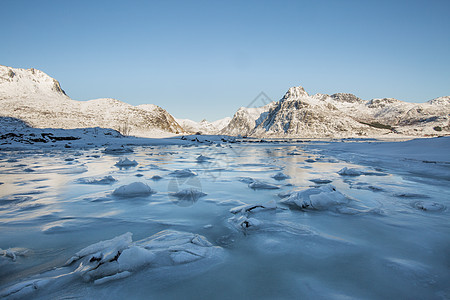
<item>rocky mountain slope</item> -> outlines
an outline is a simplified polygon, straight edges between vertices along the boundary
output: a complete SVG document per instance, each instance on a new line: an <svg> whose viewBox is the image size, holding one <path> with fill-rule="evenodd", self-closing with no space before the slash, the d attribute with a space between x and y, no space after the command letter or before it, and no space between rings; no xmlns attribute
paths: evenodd
<svg viewBox="0 0 450 300"><path fill-rule="evenodd" d="M106 98L87 101L77 101L71 99L65 94L58 81L41 71L33 69L17 69L4 66L0 66L0 116L17 118L24 121L33 127L42 128L50 127L67 129L93 127L111 128L119 131L124 134L148 137L179 133L185 131L167 111L155 105L150 104L135 106L113 99Z"/></svg>
<svg viewBox="0 0 450 300"><path fill-rule="evenodd" d="M386 135L433 136L450 134L450 96L442 97L423 103L408 103L391 98L363 100L351 94L339 93L331 95L323 94L316 94L311 96L301 87L291 87L280 101L270 103L260 108L240 108L228 125L220 133L234 135L238 134L261 137L377 137Z"/></svg>

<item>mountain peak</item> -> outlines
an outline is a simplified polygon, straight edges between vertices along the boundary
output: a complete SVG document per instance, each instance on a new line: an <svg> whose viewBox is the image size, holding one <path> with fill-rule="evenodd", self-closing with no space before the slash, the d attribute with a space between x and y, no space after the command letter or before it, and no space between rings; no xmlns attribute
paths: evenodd
<svg viewBox="0 0 450 300"><path fill-rule="evenodd" d="M356 96L350 93L336 93L330 96L335 100L342 102L355 103L360 102L364 102L363 100Z"/></svg>
<svg viewBox="0 0 450 300"><path fill-rule="evenodd" d="M283 98L283 100L291 99L292 100L301 98L310 96L308 94L302 86L298 86L296 87L292 87L288 90Z"/></svg>
<svg viewBox="0 0 450 300"><path fill-rule="evenodd" d="M2 86L0 93L0 98L11 97L22 98L33 97L31 98L42 97L56 97L59 99L66 99L68 98L58 81L42 71L32 68L28 69L14 68L0 65L0 83Z"/></svg>

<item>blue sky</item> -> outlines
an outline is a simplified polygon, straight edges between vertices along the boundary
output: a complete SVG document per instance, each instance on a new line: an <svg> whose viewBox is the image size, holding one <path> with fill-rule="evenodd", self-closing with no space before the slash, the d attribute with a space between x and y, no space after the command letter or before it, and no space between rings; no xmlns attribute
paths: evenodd
<svg viewBox="0 0 450 300"><path fill-rule="evenodd" d="M262 90L273 100L279 100L289 87L301 85L310 93L350 92L364 99L391 97L410 102L422 102L450 93L450 1L382 1L189 1L41 1L6 0L0 2L3 24L0 30L0 64L15 67L40 69L57 79L71 98L81 101L109 96L134 105L146 103L158 104L178 118L203 119L213 120L233 115L240 106L247 106Z"/></svg>

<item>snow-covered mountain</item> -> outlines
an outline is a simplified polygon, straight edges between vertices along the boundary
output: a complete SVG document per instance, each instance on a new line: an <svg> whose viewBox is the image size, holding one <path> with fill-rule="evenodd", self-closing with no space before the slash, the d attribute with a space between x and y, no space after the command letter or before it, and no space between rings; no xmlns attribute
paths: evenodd
<svg viewBox="0 0 450 300"><path fill-rule="evenodd" d="M221 119L211 122L210 122L205 119L199 122L194 121L189 119L176 119L176 120L186 132L192 133L211 134L218 134L222 129L226 127L231 120L230 116L225 118Z"/></svg>
<svg viewBox="0 0 450 300"><path fill-rule="evenodd" d="M69 98L56 80L41 71L34 69L17 69L0 65L0 117L11 117L19 119L34 127L41 128L51 127L68 129L94 127L113 128L124 134L149 137L180 133L220 134L265 137L375 137L387 134L399 134L413 136L433 136L450 134L450 96L440 97L421 104L405 102L390 98L363 100L351 94L339 93L331 95L323 94L309 95L301 86L290 88L281 100L272 102L259 108L240 108L232 118L226 118L212 122L204 121L198 122L187 119L174 119L167 111L153 104L147 104L135 106L110 98L81 101L76 101Z"/></svg>
<svg viewBox="0 0 450 300"><path fill-rule="evenodd" d="M323 94L316 94L311 96L300 86L290 88L281 100L271 103L259 108L240 108L228 125L220 133L225 134L235 135L239 134L264 137L375 137L387 134L398 134L418 136L428 136L450 134L450 96L442 97L421 104L404 102L391 98L363 100L351 94L339 93L331 95Z"/></svg>
<svg viewBox="0 0 450 300"><path fill-rule="evenodd" d="M42 128L50 127L67 129L93 127L113 128L125 134L148 137L179 133L183 132L183 129L167 111L155 105L149 104L135 106L110 98L81 101L72 100L65 94L58 81L52 78L43 72L35 69L22 69L0 66L0 117L14 117L26 122L33 127Z"/></svg>

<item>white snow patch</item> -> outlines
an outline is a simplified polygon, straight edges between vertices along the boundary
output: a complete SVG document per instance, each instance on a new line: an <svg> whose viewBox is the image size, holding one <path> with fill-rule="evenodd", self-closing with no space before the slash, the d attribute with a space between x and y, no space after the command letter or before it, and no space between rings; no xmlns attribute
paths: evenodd
<svg viewBox="0 0 450 300"><path fill-rule="evenodd" d="M189 169L184 169L180 170L176 170L170 173L169 175L177 177L186 177L197 176L197 173L192 171Z"/></svg>
<svg viewBox="0 0 450 300"><path fill-rule="evenodd" d="M261 181L254 181L250 183L249 182L248 187L249 187L253 189L279 189L279 187L275 185Z"/></svg>
<svg viewBox="0 0 450 300"><path fill-rule="evenodd" d="M133 182L133 183L126 185L120 187L114 190L113 195L123 197L147 196L156 193L156 191L152 190L147 184L140 182Z"/></svg>
<svg viewBox="0 0 450 300"><path fill-rule="evenodd" d="M312 209L325 210L330 208L348 203L349 201L348 197L338 191L333 185L328 184L322 186L292 193L288 198L281 200L282 203L295 206L302 209Z"/></svg>
<svg viewBox="0 0 450 300"><path fill-rule="evenodd" d="M270 176L274 179L279 181L284 180L289 178L291 177L281 172L278 172L278 173L272 176Z"/></svg>

